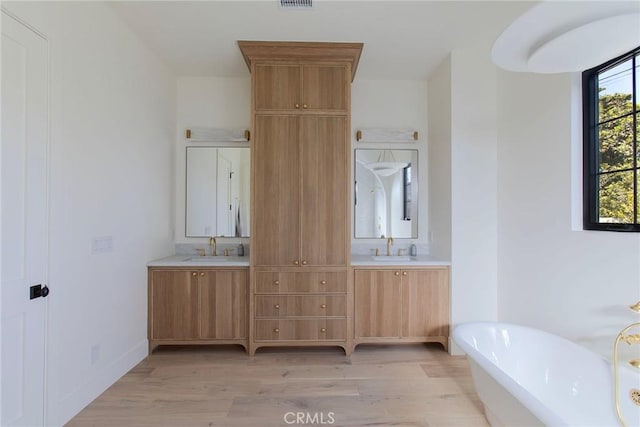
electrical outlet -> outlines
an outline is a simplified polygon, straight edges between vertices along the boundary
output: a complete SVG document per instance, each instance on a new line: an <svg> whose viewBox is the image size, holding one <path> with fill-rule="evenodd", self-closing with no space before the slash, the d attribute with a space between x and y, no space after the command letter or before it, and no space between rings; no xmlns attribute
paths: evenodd
<svg viewBox="0 0 640 427"><path fill-rule="evenodd" d="M97 363L99 361L100 357L100 344L96 344L91 347L91 364L93 365Z"/></svg>

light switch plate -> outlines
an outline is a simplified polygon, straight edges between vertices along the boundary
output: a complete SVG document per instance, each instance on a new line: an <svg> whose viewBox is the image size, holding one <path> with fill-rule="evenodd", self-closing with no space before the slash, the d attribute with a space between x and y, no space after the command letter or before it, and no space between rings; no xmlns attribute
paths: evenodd
<svg viewBox="0 0 640 427"><path fill-rule="evenodd" d="M105 236L103 237L94 237L92 241L92 253L96 253L113 252L113 240L112 236Z"/></svg>

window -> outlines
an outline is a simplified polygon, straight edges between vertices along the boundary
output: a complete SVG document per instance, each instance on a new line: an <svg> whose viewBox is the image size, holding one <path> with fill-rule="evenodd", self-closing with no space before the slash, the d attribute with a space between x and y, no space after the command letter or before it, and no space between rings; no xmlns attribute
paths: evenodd
<svg viewBox="0 0 640 427"><path fill-rule="evenodd" d="M640 47L633 51L583 73L584 202L584 229L615 231L640 231L640 149L639 145L640 99Z"/></svg>

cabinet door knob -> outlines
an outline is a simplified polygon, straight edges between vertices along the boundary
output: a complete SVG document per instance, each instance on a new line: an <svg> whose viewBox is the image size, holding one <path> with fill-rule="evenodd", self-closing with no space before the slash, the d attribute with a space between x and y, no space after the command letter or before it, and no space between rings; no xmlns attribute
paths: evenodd
<svg viewBox="0 0 640 427"><path fill-rule="evenodd" d="M321 331L323 333L327 332L326 331L326 328L321 328L320 332Z"/></svg>
<svg viewBox="0 0 640 427"><path fill-rule="evenodd" d="M276 280L273 282L274 286L278 286L280 283L280 281L278 280Z"/></svg>
<svg viewBox="0 0 640 427"><path fill-rule="evenodd" d="M280 329L279 331L279 328L274 328L273 331L275 333L279 333Z"/></svg>
<svg viewBox="0 0 640 427"><path fill-rule="evenodd" d="M308 108L307 104L303 104L303 109L307 109Z"/></svg>
<svg viewBox="0 0 640 427"><path fill-rule="evenodd" d="M320 284L322 285L326 285L327 281L326 283L326 280L321 280Z"/></svg>
<svg viewBox="0 0 640 427"><path fill-rule="evenodd" d="M296 103L295 106L296 109L299 109L300 108L300 104Z"/></svg>
<svg viewBox="0 0 640 427"><path fill-rule="evenodd" d="M324 309L326 308L326 304L321 304L321 308Z"/></svg>
<svg viewBox="0 0 640 427"><path fill-rule="evenodd" d="M299 265L299 261L298 260L294 260L293 263L295 265Z"/></svg>
<svg viewBox="0 0 640 427"><path fill-rule="evenodd" d="M403 271L402 274L403 276L407 276L409 274L405 271Z"/></svg>
<svg viewBox="0 0 640 427"><path fill-rule="evenodd" d="M280 308L279 304L275 304L274 307L275 309L279 309Z"/></svg>
<svg viewBox="0 0 640 427"><path fill-rule="evenodd" d="M303 260L302 263L302 265L307 265L307 261L305 260Z"/></svg>
<svg viewBox="0 0 640 427"><path fill-rule="evenodd" d="M205 274L206 273L202 272L201 271L200 276L205 276Z"/></svg>
<svg viewBox="0 0 640 427"><path fill-rule="evenodd" d="M192 276L197 276L197 273L196 272L192 272Z"/></svg>
<svg viewBox="0 0 640 427"><path fill-rule="evenodd" d="M401 273L396 271L394 274L396 275L394 276L399 276L400 274Z"/></svg>

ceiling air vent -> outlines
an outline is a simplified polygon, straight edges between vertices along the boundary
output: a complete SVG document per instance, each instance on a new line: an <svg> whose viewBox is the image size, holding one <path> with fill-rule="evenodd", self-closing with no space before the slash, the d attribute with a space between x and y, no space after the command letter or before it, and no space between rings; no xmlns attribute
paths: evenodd
<svg viewBox="0 0 640 427"><path fill-rule="evenodd" d="M313 0L279 0L280 7L288 9L313 9Z"/></svg>

